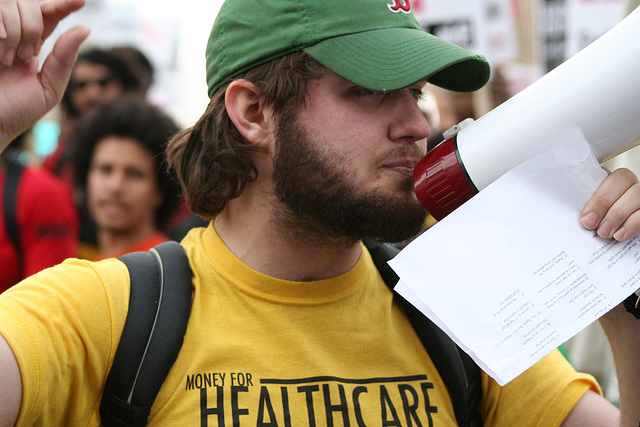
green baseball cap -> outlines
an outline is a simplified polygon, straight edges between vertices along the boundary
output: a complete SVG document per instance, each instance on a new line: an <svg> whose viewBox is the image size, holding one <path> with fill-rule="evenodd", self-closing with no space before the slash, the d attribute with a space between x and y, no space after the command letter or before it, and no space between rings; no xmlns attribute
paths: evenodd
<svg viewBox="0 0 640 427"><path fill-rule="evenodd" d="M303 50L320 63L348 81L368 89L379 91L391 91L401 89L428 78L431 83L454 91L473 91L483 86L490 78L490 66L485 58L423 31L411 11L410 0L226 0L220 8L208 41L206 51L206 73L209 97L213 95L219 87L245 71L290 53Z"/></svg>

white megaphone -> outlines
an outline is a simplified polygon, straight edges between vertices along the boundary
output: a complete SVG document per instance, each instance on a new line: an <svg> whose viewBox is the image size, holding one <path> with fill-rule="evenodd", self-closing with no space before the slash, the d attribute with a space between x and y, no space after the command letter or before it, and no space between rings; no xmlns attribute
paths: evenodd
<svg viewBox="0 0 640 427"><path fill-rule="evenodd" d="M639 7L616 26L577 54L507 101L475 121L468 119L453 127L445 136L445 140L428 153L414 168L414 186L417 197L431 215L439 221L507 171L524 161L548 149L556 137L578 127L591 146L596 158L601 162L630 148L640 142L640 10Z"/></svg>

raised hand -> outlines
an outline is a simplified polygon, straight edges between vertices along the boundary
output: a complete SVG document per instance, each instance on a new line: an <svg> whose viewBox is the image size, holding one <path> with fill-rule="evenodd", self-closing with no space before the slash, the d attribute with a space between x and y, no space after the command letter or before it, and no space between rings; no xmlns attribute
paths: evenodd
<svg viewBox="0 0 640 427"><path fill-rule="evenodd" d="M89 34L89 28L81 26L72 28L59 37L52 51L45 60L40 70L38 66L38 55L43 43L51 34L61 20L84 5L84 0L47 0L41 3L36 0L0 0L0 151L4 150L11 140L33 124L48 111L56 105L61 98L68 82L79 47Z"/></svg>

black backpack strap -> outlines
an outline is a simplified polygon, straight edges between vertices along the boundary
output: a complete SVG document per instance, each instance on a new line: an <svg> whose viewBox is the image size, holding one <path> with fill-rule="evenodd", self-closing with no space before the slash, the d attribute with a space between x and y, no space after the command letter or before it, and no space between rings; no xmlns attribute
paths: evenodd
<svg viewBox="0 0 640 427"><path fill-rule="evenodd" d="M124 255L120 259L128 267L131 280L131 293L127 317L121 339L105 387L100 407L101 420L104 426L145 426L153 403L181 348L191 308L192 288L192 276L188 260L181 246L175 240L160 244L148 252L136 252Z"/></svg>
<svg viewBox="0 0 640 427"><path fill-rule="evenodd" d="M18 256L20 272L21 271L22 259L21 247L19 239L16 209L16 201L18 185L23 169L22 164L16 161L9 160L6 172L5 182L3 192L3 210L5 218L5 228L6 232L16 249Z"/></svg>
<svg viewBox="0 0 640 427"><path fill-rule="evenodd" d="M483 422L478 410L482 397L481 371L472 358L463 351L435 324L411 304L394 291L396 299L403 309L446 385L453 403L456 419L459 426L481 427ZM373 242L365 242L374 262L387 286L392 290L399 278L387 262L397 254L399 250L391 246Z"/></svg>

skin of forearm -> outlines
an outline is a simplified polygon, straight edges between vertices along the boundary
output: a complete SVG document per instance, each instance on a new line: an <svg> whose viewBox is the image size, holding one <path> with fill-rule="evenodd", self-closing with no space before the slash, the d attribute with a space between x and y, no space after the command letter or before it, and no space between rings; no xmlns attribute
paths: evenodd
<svg viewBox="0 0 640 427"><path fill-rule="evenodd" d="M640 420L640 322L620 304L600 319L600 323L610 343L617 373L620 395L621 427L638 427Z"/></svg>

